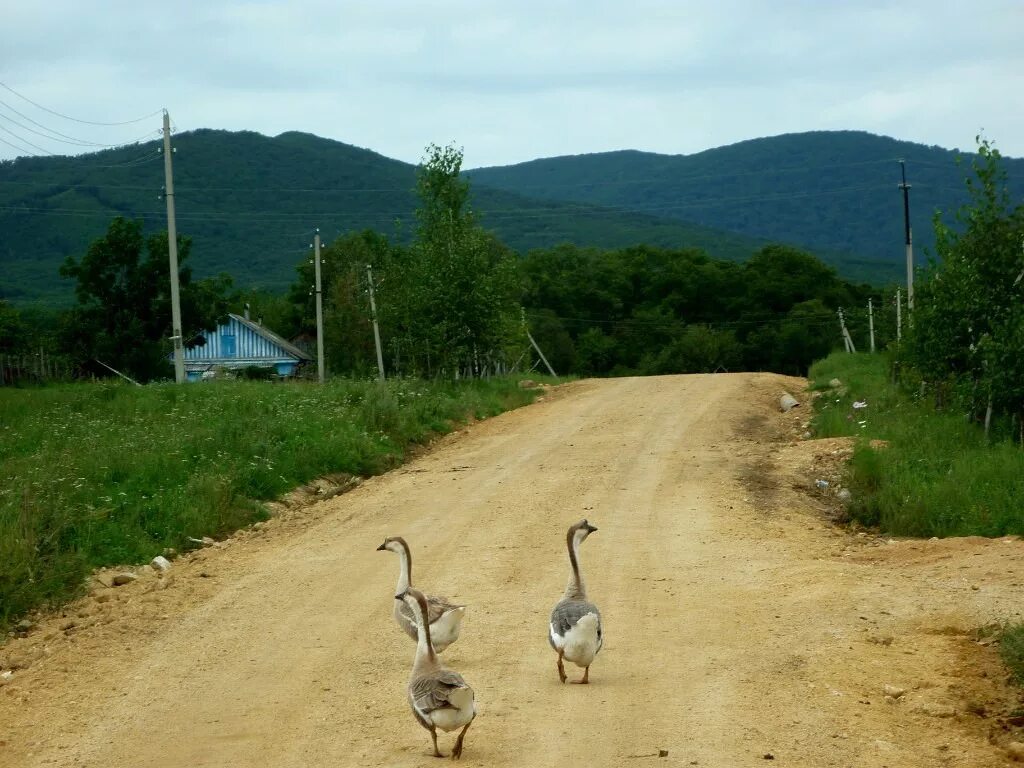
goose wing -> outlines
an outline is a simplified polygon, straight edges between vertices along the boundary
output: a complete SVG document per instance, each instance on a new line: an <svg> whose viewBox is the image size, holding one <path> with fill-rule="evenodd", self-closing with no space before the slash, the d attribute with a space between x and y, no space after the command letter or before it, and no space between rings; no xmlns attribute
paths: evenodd
<svg viewBox="0 0 1024 768"><path fill-rule="evenodd" d="M584 616L591 613L596 614L598 618L598 637L601 637L600 613L596 605L586 601L565 599L559 602L552 611L550 620L551 630L561 638Z"/></svg>
<svg viewBox="0 0 1024 768"><path fill-rule="evenodd" d="M452 603L443 597L430 595L426 595L428 612L427 620L430 625L436 622L442 615L448 611L462 606ZM403 601L399 603L399 609L402 614L410 623L414 628L416 624L416 620L411 608Z"/></svg>
<svg viewBox="0 0 1024 768"><path fill-rule="evenodd" d="M456 692L469 689L462 676L452 670L441 670L437 672L419 677L410 682L409 691L414 707L424 715L441 708L459 706L452 702L452 698L461 698Z"/></svg>

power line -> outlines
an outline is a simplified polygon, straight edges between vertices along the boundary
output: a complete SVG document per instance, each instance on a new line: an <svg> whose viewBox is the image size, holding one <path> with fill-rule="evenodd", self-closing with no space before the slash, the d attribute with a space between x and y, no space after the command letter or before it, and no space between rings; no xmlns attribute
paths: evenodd
<svg viewBox="0 0 1024 768"><path fill-rule="evenodd" d="M0 142L7 145L28 156L37 156L32 151L16 145L10 142L0 138Z"/></svg>
<svg viewBox="0 0 1024 768"><path fill-rule="evenodd" d="M0 118L8 121L21 129L50 140L81 147L95 147L106 146L90 142L58 138L34 129L17 121L0 112Z"/></svg>
<svg viewBox="0 0 1024 768"><path fill-rule="evenodd" d="M156 149L152 149L144 155L120 163L96 165L92 167L103 168L128 168L140 166L162 157L162 153ZM93 185L83 185L88 187L103 188ZM154 187L150 186L141 189L151 189Z"/></svg>
<svg viewBox="0 0 1024 768"><path fill-rule="evenodd" d="M757 170L684 175L675 175L668 169L659 176L638 177L627 179L585 181L559 184L543 183L516 186L516 190L540 188L556 189L580 187L595 187L643 184L652 181L676 183L680 182L774 174L804 172L812 172L870 165L890 164L898 158L884 158L826 165L810 165L775 167L764 167ZM472 169L465 173L471 178L475 175ZM492 187L484 180L483 185L499 189L507 189L504 187ZM497 165L497 169L503 168Z"/></svg>
<svg viewBox="0 0 1024 768"><path fill-rule="evenodd" d="M106 144L73 138L49 128L27 118L26 119L33 123L56 135L52 135L34 129L0 112L0 119L6 120L22 129L48 140L74 146L105 149L111 149L128 146L150 138L159 131L151 131L138 138L116 144ZM4 104L0 100L0 105Z"/></svg>
<svg viewBox="0 0 1024 768"><path fill-rule="evenodd" d="M153 117L162 114L162 109L141 117L125 121L108 122L88 121L66 115L39 104L15 90L0 80L0 87L1 87L39 109L56 116L70 121L88 125L109 127L126 125L136 123Z"/></svg>
<svg viewBox="0 0 1024 768"><path fill-rule="evenodd" d="M543 209L534 207L479 209L472 212L490 223L500 222L504 219L557 219L569 216L606 216L611 213L626 215L642 216L659 212L684 210L730 203L756 202L798 199L820 194L837 194L886 188L887 185L864 185L806 192L781 193L773 195L754 195L712 198L681 203L635 207L571 204ZM201 219L220 219L257 218L286 219L300 217L378 221L412 215L413 209L393 211L359 212L344 213L327 211L284 212L278 209L226 213L219 210L208 211L194 210L187 215ZM140 187L80 184L70 185L63 188L83 188L145 190L153 187ZM52 212L75 213L74 209L45 209ZM661 224L677 225L675 220L663 218ZM105 167L128 167L134 163L130 162ZM48 183L29 182L33 185L54 186ZM20 184L19 180L1 183ZM139 164L150 157L139 158ZM190 197L194 202L200 198ZM198 191L208 191L205 187Z"/></svg>
<svg viewBox="0 0 1024 768"><path fill-rule="evenodd" d="M2 125L0 125L0 130L2 130L31 147L49 155L55 154L31 142Z"/></svg>
<svg viewBox="0 0 1024 768"><path fill-rule="evenodd" d="M35 125L51 133L61 137L71 142L78 143L84 146L86 145L102 147L103 145L76 138L59 132L44 125L23 114L2 100L0 100L0 105L22 118ZM21 125L7 115L0 114L0 116L30 131L35 132L30 128ZM46 138L54 138L48 136Z"/></svg>
<svg viewBox="0 0 1024 768"><path fill-rule="evenodd" d="M673 331L681 330L688 326L699 326L714 330L739 330L742 326L767 327L783 322L793 322L807 328L827 327L836 324L835 312L828 310L827 312L793 317L788 315L778 314L770 318L709 321L682 317L660 321L648 321L628 318L608 320L563 317L553 313L526 312L526 316L535 321L548 321L555 319L562 323L579 327L586 326L605 326L627 331L639 329Z"/></svg>

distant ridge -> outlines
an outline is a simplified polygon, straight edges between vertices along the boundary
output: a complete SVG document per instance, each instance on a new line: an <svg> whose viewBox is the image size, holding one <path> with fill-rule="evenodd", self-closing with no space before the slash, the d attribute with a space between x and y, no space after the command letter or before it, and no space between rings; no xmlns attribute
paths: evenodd
<svg viewBox="0 0 1024 768"><path fill-rule="evenodd" d="M814 249L855 254L868 261L899 262L903 257L903 218L898 159L906 160L911 191L912 223L917 255L934 245L931 219L936 209L952 213L967 199L963 182L974 146L963 157L965 165L956 164L960 152L857 131L816 131L753 139L689 155L668 155L631 150L549 158L507 166L469 170L469 177L485 185L549 200L584 202L657 215L760 238L802 243ZM1018 200L1024 197L1024 160L1005 158L1012 193Z"/></svg>
<svg viewBox="0 0 1024 768"><path fill-rule="evenodd" d="M930 200L951 208L962 198L962 184L949 152L856 132L798 134L754 140L685 157L626 151L539 160L514 166L472 170L473 204L483 224L518 252L565 242L609 248L637 244L702 248L714 257L741 261L770 240L807 247L851 278L881 282L898 277L902 245L892 157L906 155L914 188L915 233L919 243L927 238ZM296 263L303 258L316 226L327 241L344 232L370 228L407 240L415 229L415 166L357 147L294 130L271 138L254 132L203 129L175 135L175 180L179 232L193 237L192 271L201 276L227 271L239 285L281 290L294 280ZM72 299L72 285L57 276L59 264L69 255L79 257L116 214L142 219L148 231L165 227L162 161L154 142L78 156L31 158L0 162L0 296L19 302L66 303ZM816 192L826 174L829 188L849 185L858 189L826 194ZM1022 163L1014 160L1014 181Z"/></svg>

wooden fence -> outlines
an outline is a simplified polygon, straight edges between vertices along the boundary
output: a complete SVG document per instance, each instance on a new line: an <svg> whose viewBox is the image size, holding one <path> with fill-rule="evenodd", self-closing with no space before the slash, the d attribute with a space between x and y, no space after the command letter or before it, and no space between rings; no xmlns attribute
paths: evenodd
<svg viewBox="0 0 1024 768"><path fill-rule="evenodd" d="M78 370L69 358L48 354L41 349L33 354L10 355L0 354L0 386L16 386L69 380L75 377Z"/></svg>

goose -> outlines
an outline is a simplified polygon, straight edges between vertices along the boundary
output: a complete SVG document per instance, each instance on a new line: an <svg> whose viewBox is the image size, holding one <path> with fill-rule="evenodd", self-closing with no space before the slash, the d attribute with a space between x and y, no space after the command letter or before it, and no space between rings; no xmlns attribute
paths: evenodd
<svg viewBox="0 0 1024 768"><path fill-rule="evenodd" d="M417 648L411 676L408 686L408 697L415 719L431 733L435 757L443 757L437 746L437 728L449 732L462 728L451 753L452 760L460 759L462 753L464 737L476 715L474 691L457 672L446 668L440 662L432 645L430 625L425 621L428 611L428 599L420 592L408 586L402 593L396 595L396 601L408 607L414 616L417 632Z"/></svg>
<svg viewBox="0 0 1024 768"><path fill-rule="evenodd" d="M450 603L446 598L426 594L427 608L434 652L440 653L458 639L462 620L465 612L465 606ZM406 541L401 537L387 537L377 550L382 551L387 550L397 553L400 557L400 570L395 594L404 593L411 585L411 551ZM395 600L394 616L400 628L415 641L417 637L417 628L413 612L403 600Z"/></svg>
<svg viewBox="0 0 1024 768"><path fill-rule="evenodd" d="M561 682L565 683L567 678L563 664L563 658L585 669L583 676L578 682L582 684L589 684L589 667L604 643L600 614L597 607L587 600L586 590L579 564L579 546L589 535L598 530L585 519L569 527L566 537L570 563L572 571L563 597L552 610L549 627L549 642L558 655L557 667Z"/></svg>

